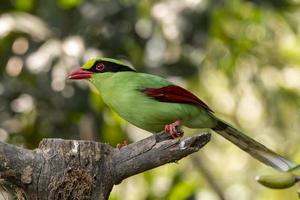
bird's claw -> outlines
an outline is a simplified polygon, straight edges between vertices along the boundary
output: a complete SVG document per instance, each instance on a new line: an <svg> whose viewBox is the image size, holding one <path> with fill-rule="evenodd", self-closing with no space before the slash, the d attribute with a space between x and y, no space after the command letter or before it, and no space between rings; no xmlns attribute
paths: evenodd
<svg viewBox="0 0 300 200"><path fill-rule="evenodd" d="M178 120L173 123L166 125L164 131L172 136L172 138L175 138L173 139L180 137L182 137L184 133L180 126L181 125L181 121Z"/></svg>
<svg viewBox="0 0 300 200"><path fill-rule="evenodd" d="M123 143L118 143L116 146L116 148L120 149L119 150L125 146L129 145L128 144L128 141L126 140L124 140Z"/></svg>

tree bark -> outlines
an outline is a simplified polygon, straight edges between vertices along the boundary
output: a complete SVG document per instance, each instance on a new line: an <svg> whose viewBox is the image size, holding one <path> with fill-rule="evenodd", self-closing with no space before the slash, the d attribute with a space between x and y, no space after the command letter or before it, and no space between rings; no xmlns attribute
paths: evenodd
<svg viewBox="0 0 300 200"><path fill-rule="evenodd" d="M3 186L17 195L17 199L37 199L42 200L49 199L53 200L86 199L98 199L107 200L114 185L119 183L126 178L161 165L179 160L184 157L197 151L210 141L210 134L207 133L179 139L172 139L167 134L159 133L137 142L126 146L120 149L114 148L107 144L90 141L53 139L46 139L42 140L38 148L32 151L12 145L0 142L0 173Z"/></svg>

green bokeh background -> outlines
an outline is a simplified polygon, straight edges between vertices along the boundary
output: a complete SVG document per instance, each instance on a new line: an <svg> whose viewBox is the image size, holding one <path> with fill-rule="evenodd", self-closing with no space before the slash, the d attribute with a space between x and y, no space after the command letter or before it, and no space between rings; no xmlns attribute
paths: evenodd
<svg viewBox="0 0 300 200"><path fill-rule="evenodd" d="M68 72L90 58L98 56L113 57L128 62L138 70L163 76L190 90L200 97L223 119L229 121L237 127L269 147L299 163L300 159L300 69L300 3L295 0L258 1L234 0L229 1L217 0L174 0L158 1L144 0L138 1L124 0L0 0L0 140L30 148L36 148L40 140L45 137L56 137L68 139L90 139L115 145L126 139L133 142L150 135L128 124L107 108L98 93L86 81L77 82L65 80ZM285 190L271 190L263 187L254 180L256 175L272 172L271 169L262 165L219 136L214 134L211 142L196 155L184 159L175 164L169 164L130 178L114 188L110 200L158 200L163 199L216 200L220 199L235 200L268 200L297 199L297 187ZM196 131L186 130L187 135Z"/></svg>

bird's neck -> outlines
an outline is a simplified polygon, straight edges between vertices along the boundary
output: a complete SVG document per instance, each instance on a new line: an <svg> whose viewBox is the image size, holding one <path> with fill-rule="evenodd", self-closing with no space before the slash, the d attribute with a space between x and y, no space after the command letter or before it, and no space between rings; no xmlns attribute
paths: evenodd
<svg viewBox="0 0 300 200"><path fill-rule="evenodd" d="M108 73L102 73L94 74L92 78L90 80L101 93L104 89L105 91L105 87L108 86L111 78L114 74L115 73L111 73L107 72Z"/></svg>

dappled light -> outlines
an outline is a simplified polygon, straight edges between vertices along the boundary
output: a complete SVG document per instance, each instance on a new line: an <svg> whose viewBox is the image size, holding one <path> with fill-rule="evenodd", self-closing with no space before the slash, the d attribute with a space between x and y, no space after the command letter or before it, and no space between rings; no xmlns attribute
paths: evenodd
<svg viewBox="0 0 300 200"><path fill-rule="evenodd" d="M250 1L242 0L226 1L192 0L140 1L56 0L45 0L41 2L32 0L3 1L0 6L0 140L34 149L43 138L51 137L94 140L115 145L124 141L135 142L150 135L147 132L127 123L106 106L96 90L87 81L77 82L66 79L71 70L81 66L84 62L92 58L104 56L122 60L139 71L159 75L191 91L209 105L219 118L223 119L280 154L300 164L300 122L300 33L299 2L291 0L281 1ZM201 200L235 199L248 200L297 200L297 186L284 190L271 190L261 186L254 180L257 175L272 171L214 133L212 139L200 152L193 156L198 157L221 189L222 195L209 182L203 171L192 163L190 156L176 164L169 164L127 179L113 189L110 200L194 199ZM186 136L202 130L185 129Z"/></svg>

